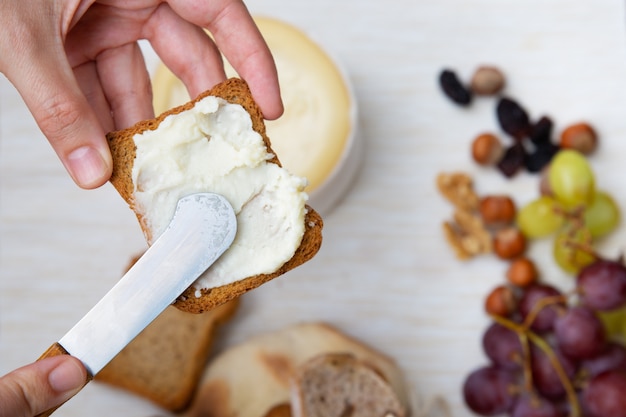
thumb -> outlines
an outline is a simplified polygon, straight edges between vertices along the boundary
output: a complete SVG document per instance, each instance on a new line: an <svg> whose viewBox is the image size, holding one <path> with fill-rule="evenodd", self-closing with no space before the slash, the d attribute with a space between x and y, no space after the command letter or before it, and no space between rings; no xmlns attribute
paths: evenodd
<svg viewBox="0 0 626 417"><path fill-rule="evenodd" d="M18 369L0 378L0 417L19 416L30 417L36 415L59 405L66 401L79 391L85 384L87 380L87 374L85 368L79 360L68 355L62 355L44 359Z"/></svg>
<svg viewBox="0 0 626 417"><path fill-rule="evenodd" d="M52 36L42 40L40 35L33 42L21 43L20 49L22 53L13 55L12 65L6 65L5 74L19 92L43 133L76 183L83 188L95 188L106 182L110 176L112 167L110 151L105 136L104 128L79 87L60 40Z"/></svg>

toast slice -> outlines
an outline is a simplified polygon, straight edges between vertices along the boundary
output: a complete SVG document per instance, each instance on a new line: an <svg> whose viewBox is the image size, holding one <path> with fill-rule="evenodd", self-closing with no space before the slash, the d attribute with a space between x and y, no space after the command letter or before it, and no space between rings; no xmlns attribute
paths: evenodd
<svg viewBox="0 0 626 417"><path fill-rule="evenodd" d="M324 389L329 403L342 403L329 416L343 414L346 395L338 390L331 392L326 388L310 388L311 383L319 384L323 378L317 370L320 363L333 362L337 357L342 358L342 375L347 376L354 372L361 382L368 382L364 390L354 387L348 398L354 402L354 410L364 405L361 401L381 407L390 412L377 417L405 417L410 406L409 392L403 374L393 359L342 332L335 327L322 322L296 324L274 332L262 334L222 352L210 361L199 385L198 391L184 417L201 417L205 416L220 417L266 417L314 415L303 409L301 395L314 396ZM354 414L361 416L374 416L374 414Z"/></svg>
<svg viewBox="0 0 626 417"><path fill-rule="evenodd" d="M233 317L239 307L239 299L236 298L209 311L201 314L188 314L172 306L167 308L117 355L95 376L95 380L123 389L145 398L166 409L175 412L180 411L188 405L196 390L219 328ZM132 265L139 257L132 259Z"/></svg>
<svg viewBox="0 0 626 417"><path fill-rule="evenodd" d="M208 96L218 97L230 103L241 105L249 115L252 123L252 129L261 136L266 150L271 155L267 162L281 167L278 157L272 149L270 140L267 136L261 111L253 100L247 84L241 79L231 78L183 105L170 110L153 119L140 122L127 129L109 133L107 137L113 158L113 173L110 181L122 197L134 211L149 242L153 233L142 214L137 207L135 196L136 185L133 180L133 166L136 159L137 146L134 139L135 135L156 130L167 117L192 109L199 101ZM304 208L304 228L300 243L289 260L272 272L256 274L222 285L211 288L196 288L195 284L188 288L173 304L183 311L197 313L207 311L267 282L308 261L315 255L321 246L323 221L319 214L307 204Z"/></svg>

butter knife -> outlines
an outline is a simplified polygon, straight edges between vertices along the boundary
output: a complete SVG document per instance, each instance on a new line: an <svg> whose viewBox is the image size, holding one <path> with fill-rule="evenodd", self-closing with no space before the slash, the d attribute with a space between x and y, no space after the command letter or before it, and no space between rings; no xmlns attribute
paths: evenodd
<svg viewBox="0 0 626 417"><path fill-rule="evenodd" d="M179 200L174 216L164 232L122 278L74 327L48 349L38 360L67 353L81 360L89 373L85 385L133 339L182 293L212 264L228 249L235 237L237 226L235 214L231 206L223 196L212 193L199 193L184 197ZM57 407L38 416L49 416Z"/></svg>

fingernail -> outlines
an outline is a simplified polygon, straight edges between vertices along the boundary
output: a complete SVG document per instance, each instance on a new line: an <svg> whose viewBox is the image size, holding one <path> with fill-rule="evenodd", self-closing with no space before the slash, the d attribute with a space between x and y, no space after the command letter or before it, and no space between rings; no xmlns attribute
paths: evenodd
<svg viewBox="0 0 626 417"><path fill-rule="evenodd" d="M85 146L76 149L69 154L67 158L68 169L76 182L83 188L92 188L101 185L106 179L105 177L108 171L108 166L101 154L93 147Z"/></svg>
<svg viewBox="0 0 626 417"><path fill-rule="evenodd" d="M55 368L51 371L48 377L49 384L53 390L59 393L63 393L78 390L85 384L86 380L85 372L77 361L68 359L63 361Z"/></svg>

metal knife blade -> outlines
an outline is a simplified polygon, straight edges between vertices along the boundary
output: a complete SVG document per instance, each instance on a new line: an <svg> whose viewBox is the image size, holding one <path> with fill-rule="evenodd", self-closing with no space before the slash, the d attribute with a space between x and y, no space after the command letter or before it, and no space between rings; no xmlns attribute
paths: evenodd
<svg viewBox="0 0 626 417"><path fill-rule="evenodd" d="M174 215L168 227L118 283L67 333L40 358L66 353L81 359L92 378L118 353L199 277L231 245L236 233L237 225L235 214L227 200L220 195L212 193L200 193L184 197L179 201Z"/></svg>

